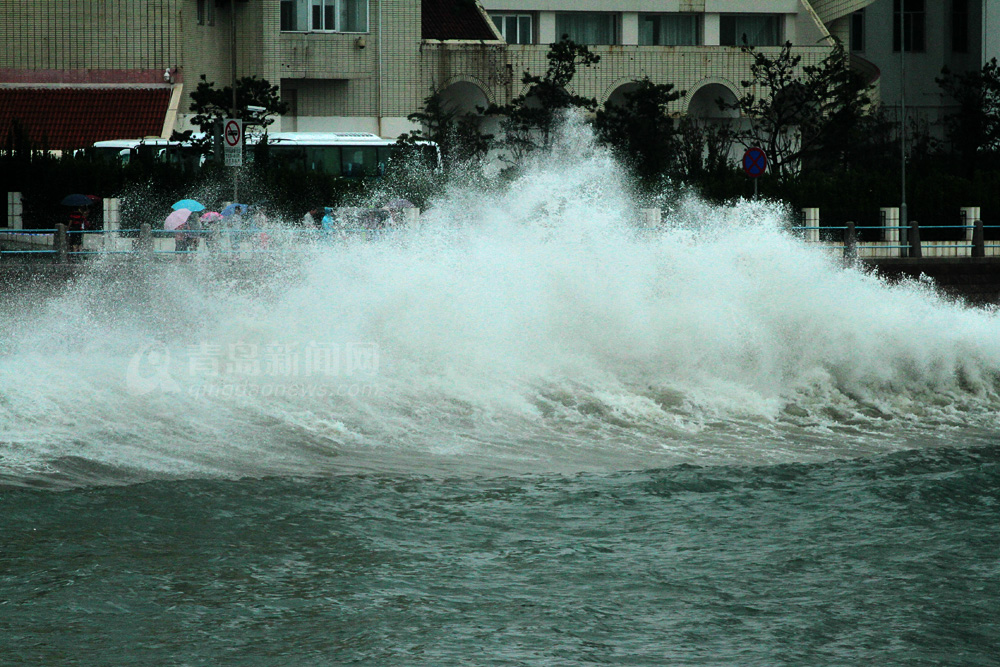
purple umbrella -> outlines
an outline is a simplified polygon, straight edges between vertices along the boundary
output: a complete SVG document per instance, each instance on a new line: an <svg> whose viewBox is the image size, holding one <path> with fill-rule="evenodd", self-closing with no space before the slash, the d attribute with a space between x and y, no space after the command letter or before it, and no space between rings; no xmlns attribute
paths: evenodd
<svg viewBox="0 0 1000 667"><path fill-rule="evenodd" d="M185 224L192 212L189 209L181 208L168 215L164 223L164 229L170 231L176 230Z"/></svg>

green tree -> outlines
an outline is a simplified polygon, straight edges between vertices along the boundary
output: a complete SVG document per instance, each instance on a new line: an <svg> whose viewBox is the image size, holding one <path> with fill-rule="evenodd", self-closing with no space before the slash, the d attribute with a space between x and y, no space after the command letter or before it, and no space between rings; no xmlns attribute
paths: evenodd
<svg viewBox="0 0 1000 667"><path fill-rule="evenodd" d="M595 127L598 139L615 150L621 160L632 167L638 176L645 179L670 172L680 173L680 164L677 158L679 146L677 129L668 106L681 97L685 92L674 90L674 84L655 84L647 77L637 83L636 89L624 94L624 103L620 105L609 102L596 114Z"/></svg>
<svg viewBox="0 0 1000 667"><path fill-rule="evenodd" d="M972 174L984 162L983 157L994 156L1000 151L1000 69L994 57L980 69L963 73L953 73L946 66L942 71L942 76L935 79L942 90L957 103L957 109L945 118L945 132L953 152L966 169L968 174Z"/></svg>
<svg viewBox="0 0 1000 667"><path fill-rule="evenodd" d="M677 165L680 175L690 180L697 180L731 171L734 166L729 156L734 142L734 133L730 123L716 119L700 118L688 115L679 120L677 128Z"/></svg>
<svg viewBox="0 0 1000 667"><path fill-rule="evenodd" d="M505 106L491 105L485 113L502 117L500 126L503 131L502 143L510 152L510 158L517 161L530 151L551 145L552 132L561 113L571 109L596 110L597 100L570 93L568 87L580 66L587 67L600 62L600 56L592 53L586 45L578 45L564 34L559 42L550 44L547 70L544 75L534 75L526 70L522 77L522 83L529 87L526 93L518 96Z"/></svg>
<svg viewBox="0 0 1000 667"><path fill-rule="evenodd" d="M767 153L771 169L780 178L784 178L802 165L803 160L829 156L831 151L846 149L860 136L861 120L870 104L869 92L871 88L861 74L851 69L848 55L840 42L835 43L831 53L818 64L800 67L801 56L793 54L791 43L787 41L776 56L758 52L754 46L744 45L741 50L751 57L750 79L740 82L746 93L732 104L721 102L719 107L739 110L749 121L748 126L737 131L737 140L746 147L759 146Z"/></svg>
<svg viewBox="0 0 1000 667"><path fill-rule="evenodd" d="M211 144L211 137L216 123L233 116L266 128L275 122L276 116L286 114L290 106L280 99L278 87L272 85L265 79L258 79L254 76L239 78L236 83L236 110L233 109L233 90L230 85L217 90L214 82L209 82L205 75L201 75L199 84L191 94L192 103L189 108L195 114L190 121L206 135L205 139L195 142L200 143L207 149ZM190 131L185 133L174 133L174 139L192 139ZM263 112L250 111L251 106L263 108Z"/></svg>
<svg viewBox="0 0 1000 667"><path fill-rule="evenodd" d="M491 145L492 135L482 132L482 124L484 119L481 113L461 112L447 104L440 91L433 91L424 101L424 110L407 115L409 121L421 124L421 128L402 135L397 140L404 144L414 144L419 141L428 140L438 144L445 168L449 169L456 165L466 165L471 161L480 159L486 155Z"/></svg>

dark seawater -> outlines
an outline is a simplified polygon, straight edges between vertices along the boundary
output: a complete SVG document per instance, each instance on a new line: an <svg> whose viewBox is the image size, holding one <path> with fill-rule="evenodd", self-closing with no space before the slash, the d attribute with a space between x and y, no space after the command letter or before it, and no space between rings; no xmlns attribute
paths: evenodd
<svg viewBox="0 0 1000 667"><path fill-rule="evenodd" d="M1000 448L954 446L863 459L756 467L679 465L667 469L599 474L436 478L412 475L169 481L63 491L6 488L0 496L0 633L4 646L1 664L364 665L997 665L1000 652Z"/></svg>

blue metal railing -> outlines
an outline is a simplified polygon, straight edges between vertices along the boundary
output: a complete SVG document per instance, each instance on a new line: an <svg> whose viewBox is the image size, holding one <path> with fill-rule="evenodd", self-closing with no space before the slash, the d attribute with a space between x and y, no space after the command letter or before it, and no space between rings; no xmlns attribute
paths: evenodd
<svg viewBox="0 0 1000 667"><path fill-rule="evenodd" d="M869 257L881 251L899 251L899 256L922 258L924 250L953 250L957 254L958 250L968 251L971 257L986 257L986 250L1000 248L1000 244L985 242L985 229L1000 229L1000 225L984 225L981 220L975 220L972 224L950 225L920 225L915 222L908 225L856 225L850 222L840 226L811 226L803 225L792 227L793 231L814 233L810 235L812 241L818 241L820 230L832 230L843 231L843 246L845 256L857 256L860 250L866 250ZM961 230L966 232L973 229L971 242L967 237L959 240L951 241L921 242L920 235L921 230ZM898 238L875 241L859 239L858 232L862 230L875 230L881 232L898 231ZM828 237L825 242L831 242ZM937 257L943 255L934 253Z"/></svg>
<svg viewBox="0 0 1000 667"><path fill-rule="evenodd" d="M114 255L187 255L204 253L221 255L274 254L292 251L306 243L313 245L354 237L372 239L392 232L396 227L390 226L379 228L350 226L327 230L312 228L261 228L239 229L226 228L205 230L118 229L69 230L62 226L52 229L0 229L0 256L26 256L53 255L59 258ZM192 236L204 250L180 248L167 249L157 248L157 238L191 243ZM102 239L100 248L71 249L82 245L83 236L103 236L113 242L109 244ZM118 243L131 244L131 248L107 247ZM37 245L44 247L22 247Z"/></svg>
<svg viewBox="0 0 1000 667"><path fill-rule="evenodd" d="M301 248L304 240L311 245L354 237L369 239L378 238L399 228L392 226L378 228L351 226L329 230L295 227L252 228L248 229L230 228L199 230L167 230L150 228L77 230L69 230L61 225L51 229L0 229L0 256L55 256L57 261L72 257L77 258L112 255L135 255L180 256L198 254L233 255L286 253ZM843 231L844 255L860 251L906 251L913 256L920 256L921 250L972 250L972 256L985 256L985 250L1000 248L1000 243L986 243L982 233L987 229L1000 229L1000 225L984 225L978 222L968 225L867 225L796 226L789 228L795 232ZM949 242L919 242L919 232L923 230L970 230L974 230L972 243L965 239ZM902 233L897 241L864 241L856 237L858 231L883 231L917 232L908 242ZM113 243L102 241L100 248L79 248L84 235L108 237ZM171 249L158 248L155 239L172 239L182 242L182 246ZM185 248L181 236L195 239L195 248ZM47 237L38 243L28 238ZM12 244L22 247L3 247ZM122 244L132 246L123 249Z"/></svg>

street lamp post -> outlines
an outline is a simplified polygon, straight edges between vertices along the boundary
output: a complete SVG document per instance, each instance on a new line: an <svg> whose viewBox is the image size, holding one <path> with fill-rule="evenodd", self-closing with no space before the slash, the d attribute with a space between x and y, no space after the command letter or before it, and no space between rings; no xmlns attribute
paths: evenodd
<svg viewBox="0 0 1000 667"><path fill-rule="evenodd" d="M236 23L235 14L235 0L230 0L230 8L231 56L231 73L232 95L232 118L237 118L237 100L236 87L237 65L236 59L237 55Z"/></svg>
<svg viewBox="0 0 1000 667"><path fill-rule="evenodd" d="M898 0L899 4L900 54L900 106L901 110L900 119L901 163L901 200L899 222L901 228L899 238L903 238L903 231L908 223L906 196L906 135L905 84L905 0Z"/></svg>
<svg viewBox="0 0 1000 667"><path fill-rule="evenodd" d="M235 6L235 0L230 0L230 7L231 57L231 74L232 96L232 111L231 118L237 118L237 93L236 89L237 83L237 44L236 29ZM238 167L233 167L233 201L238 202Z"/></svg>

